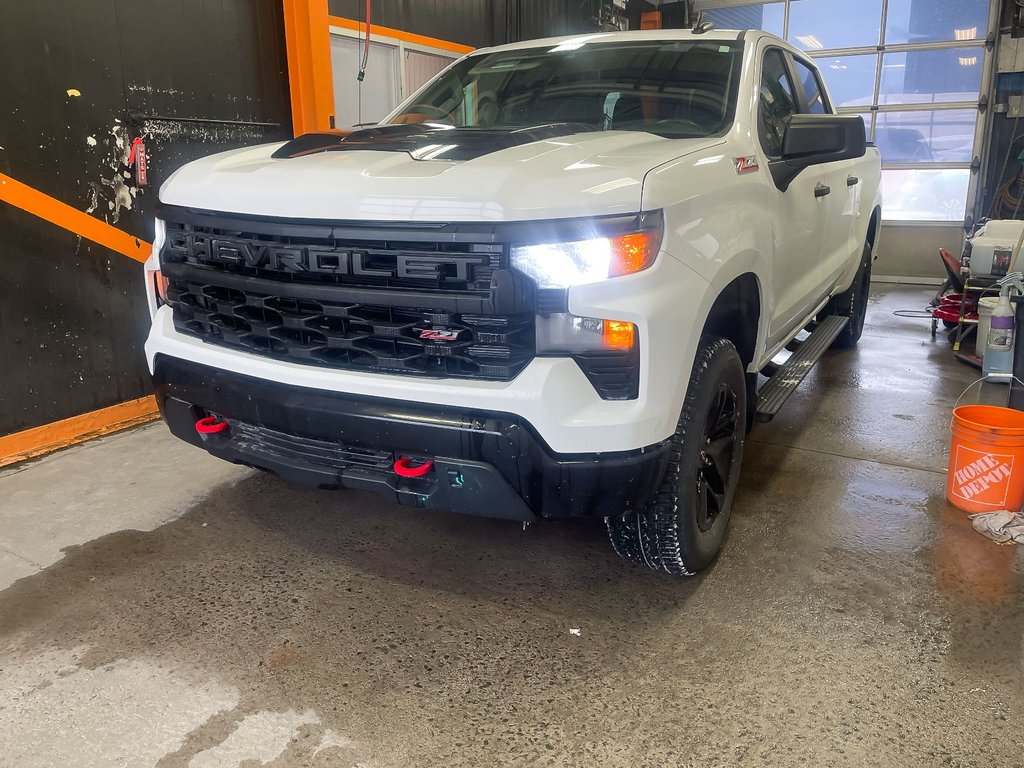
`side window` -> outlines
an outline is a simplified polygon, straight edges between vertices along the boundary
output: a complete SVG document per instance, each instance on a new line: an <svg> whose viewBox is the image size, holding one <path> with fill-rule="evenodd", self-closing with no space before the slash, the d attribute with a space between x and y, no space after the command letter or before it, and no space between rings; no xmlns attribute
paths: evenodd
<svg viewBox="0 0 1024 768"><path fill-rule="evenodd" d="M825 114L831 112L828 105L817 72L799 59L794 58L797 75L801 82L806 103L802 107L802 112L813 114Z"/></svg>
<svg viewBox="0 0 1024 768"><path fill-rule="evenodd" d="M763 149L769 158L780 158L782 153L783 139L789 118L798 111L796 99L783 54L780 49L774 48L766 51L763 63L759 99L758 131Z"/></svg>

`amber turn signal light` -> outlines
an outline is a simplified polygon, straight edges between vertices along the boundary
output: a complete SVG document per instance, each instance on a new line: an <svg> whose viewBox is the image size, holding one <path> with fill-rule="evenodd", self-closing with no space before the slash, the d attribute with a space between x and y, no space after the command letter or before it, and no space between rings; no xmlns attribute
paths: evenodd
<svg viewBox="0 0 1024 768"><path fill-rule="evenodd" d="M661 230L632 233L610 239L612 254L609 272L610 277L626 275L641 271L649 267L654 262L660 243Z"/></svg>
<svg viewBox="0 0 1024 768"><path fill-rule="evenodd" d="M621 321L609 320L603 321L603 343L605 348L617 350L626 350L631 349L635 346L636 340L636 327L633 323Z"/></svg>

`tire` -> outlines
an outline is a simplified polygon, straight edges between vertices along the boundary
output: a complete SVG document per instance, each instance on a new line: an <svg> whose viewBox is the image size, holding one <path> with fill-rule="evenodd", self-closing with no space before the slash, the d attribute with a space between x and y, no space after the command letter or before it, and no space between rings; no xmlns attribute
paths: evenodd
<svg viewBox="0 0 1024 768"><path fill-rule="evenodd" d="M872 256L871 245L865 244L859 269L849 289L843 293L833 297L822 312L821 317L838 315L849 318L849 322L832 344L833 348L848 349L856 346L863 333L870 291Z"/></svg>
<svg viewBox="0 0 1024 768"><path fill-rule="evenodd" d="M613 548L620 556L653 569L676 575L692 575L713 563L725 539L738 480L746 428L746 376L739 354L731 342L721 338L704 335L700 342L683 407L671 444L669 463L661 487L643 510L620 517L605 518Z"/></svg>

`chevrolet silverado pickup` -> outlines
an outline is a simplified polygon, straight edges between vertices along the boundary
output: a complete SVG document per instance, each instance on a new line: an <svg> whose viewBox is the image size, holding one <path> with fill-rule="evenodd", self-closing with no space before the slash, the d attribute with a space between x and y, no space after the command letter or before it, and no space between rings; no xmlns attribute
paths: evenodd
<svg viewBox="0 0 1024 768"><path fill-rule="evenodd" d="M855 346L862 333L880 218L880 159L859 117L837 114L814 60L776 37L760 32L658 30L536 40L476 51L456 61L373 128L305 134L287 142L232 150L187 164L163 183L153 253L145 267L153 324L145 347L163 417L174 435L226 460L260 468L309 486L373 490L404 504L521 521L582 516L604 519L615 551L631 561L672 574L689 575L711 564L723 544L736 493L745 436L756 420L768 420L826 349Z"/></svg>

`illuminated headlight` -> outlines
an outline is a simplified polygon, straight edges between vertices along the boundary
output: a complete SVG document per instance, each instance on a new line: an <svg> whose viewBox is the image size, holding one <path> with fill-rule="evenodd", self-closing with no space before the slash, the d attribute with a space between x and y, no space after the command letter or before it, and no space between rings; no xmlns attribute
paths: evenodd
<svg viewBox="0 0 1024 768"><path fill-rule="evenodd" d="M647 268L654 262L660 243L661 231L646 231L613 237L604 237L572 242L519 245L511 249L511 262L513 267L531 279L540 289L566 289L574 286L603 281L609 278L638 272Z"/></svg>
<svg viewBox="0 0 1024 768"><path fill-rule="evenodd" d="M609 275L611 260L611 242L605 238L557 244L542 244L519 246L512 248L512 266L531 278L539 288L563 288L605 280Z"/></svg>

